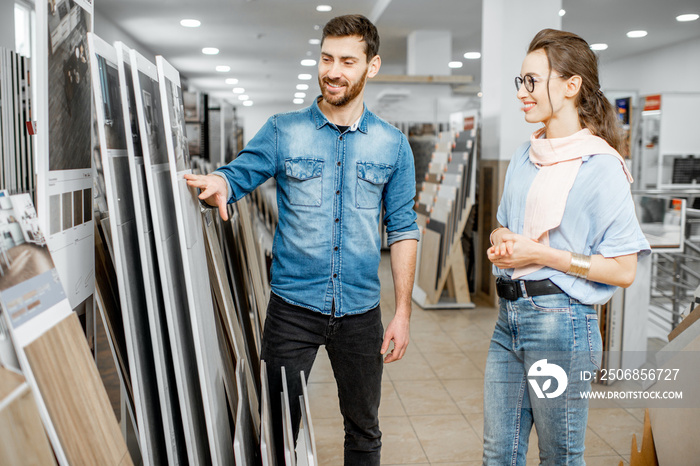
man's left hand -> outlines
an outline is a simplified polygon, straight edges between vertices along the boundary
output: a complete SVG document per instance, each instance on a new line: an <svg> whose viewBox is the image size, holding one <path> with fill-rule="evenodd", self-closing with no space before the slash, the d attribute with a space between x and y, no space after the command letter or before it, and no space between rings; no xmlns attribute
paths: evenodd
<svg viewBox="0 0 700 466"><path fill-rule="evenodd" d="M409 344L410 324L409 318L397 314L388 325L386 330L381 350L382 355L387 354L384 358L384 363L389 363L400 360L404 355ZM387 353L392 339L394 343L393 349Z"/></svg>

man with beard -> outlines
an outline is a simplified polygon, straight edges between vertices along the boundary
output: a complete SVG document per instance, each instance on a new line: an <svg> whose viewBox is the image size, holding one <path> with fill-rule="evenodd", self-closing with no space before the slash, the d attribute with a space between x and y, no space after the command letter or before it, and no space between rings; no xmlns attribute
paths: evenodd
<svg viewBox="0 0 700 466"><path fill-rule="evenodd" d="M300 370L308 377L319 346L325 344L337 384L340 407L345 423L345 465L380 465L381 438L378 421L383 365L403 358L409 339L409 324L418 232L414 210L415 181L413 156L405 135L367 110L363 101L365 82L378 73L381 62L378 52L379 38L375 27L365 16L349 15L334 18L324 26L318 80L322 94L308 109L272 116L234 161L207 176L186 175L189 185L201 189L200 199L219 208L220 215L227 220L226 204L240 199L270 177L276 177L279 223L274 237L271 289L260 358L267 362L277 459L283 460L280 368L284 365L288 379L293 433L296 440L301 413L298 399L302 392ZM382 203L385 212L382 220L387 230L396 305L394 316L384 332L381 318L378 267L380 259L379 223Z"/></svg>

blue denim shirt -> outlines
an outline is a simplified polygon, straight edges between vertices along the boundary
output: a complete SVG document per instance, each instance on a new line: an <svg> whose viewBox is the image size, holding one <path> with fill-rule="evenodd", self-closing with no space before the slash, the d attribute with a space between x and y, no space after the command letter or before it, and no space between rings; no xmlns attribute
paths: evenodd
<svg viewBox="0 0 700 466"><path fill-rule="evenodd" d="M315 101L311 107L271 117L235 160L214 172L226 179L229 185L229 202L236 202L270 177L276 178L279 221L274 237L271 287L273 292L289 303L330 315L334 300L337 317L365 312L379 305L380 291L378 268L380 257L379 223L382 201L385 208L384 220L390 245L399 240L420 238L414 210L415 178L414 158L406 137L397 129L379 118L365 108L358 122L342 134L323 114Z"/></svg>

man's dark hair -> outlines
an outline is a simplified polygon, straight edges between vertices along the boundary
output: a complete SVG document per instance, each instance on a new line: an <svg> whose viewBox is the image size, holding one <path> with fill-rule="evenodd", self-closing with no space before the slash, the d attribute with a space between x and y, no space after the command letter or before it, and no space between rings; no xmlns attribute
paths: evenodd
<svg viewBox="0 0 700 466"><path fill-rule="evenodd" d="M368 63L378 53L380 42L379 36L376 28L372 22L363 15L346 15L333 18L324 26L322 40L322 45L327 37L335 37L360 36L365 43L365 51Z"/></svg>

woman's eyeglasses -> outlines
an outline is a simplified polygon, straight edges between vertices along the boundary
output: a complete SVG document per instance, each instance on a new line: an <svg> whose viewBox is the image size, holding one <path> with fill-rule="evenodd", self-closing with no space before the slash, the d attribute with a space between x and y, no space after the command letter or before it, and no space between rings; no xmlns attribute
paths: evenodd
<svg viewBox="0 0 700 466"><path fill-rule="evenodd" d="M515 78L515 87L518 92L524 83L525 89L529 92L534 92L535 84L539 81L531 75L527 74L523 77L517 76ZM560 78L565 76L563 75L556 76L552 76L552 78Z"/></svg>

